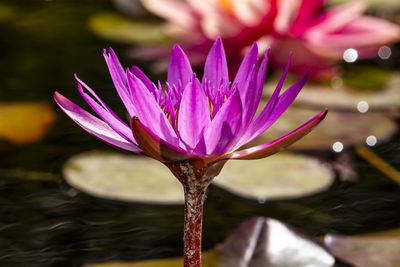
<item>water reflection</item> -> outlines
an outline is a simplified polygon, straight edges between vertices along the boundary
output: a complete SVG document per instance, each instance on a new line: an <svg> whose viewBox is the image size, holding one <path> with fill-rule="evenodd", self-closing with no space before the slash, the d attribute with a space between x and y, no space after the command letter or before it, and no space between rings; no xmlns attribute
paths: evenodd
<svg viewBox="0 0 400 267"><path fill-rule="evenodd" d="M358 54L357 50L353 48L348 48L350 49L345 50L343 54L343 58L345 62L351 63L355 62L358 58Z"/></svg>
<svg viewBox="0 0 400 267"><path fill-rule="evenodd" d="M375 146L377 142L377 138L373 135L369 136L366 138L366 144L369 146Z"/></svg>
<svg viewBox="0 0 400 267"><path fill-rule="evenodd" d="M344 147L343 143L338 141L336 142L332 145L332 147L333 151L338 153L343 151Z"/></svg>
<svg viewBox="0 0 400 267"><path fill-rule="evenodd" d="M369 106L368 102L364 101L360 101L357 105L357 110L361 113L366 113L368 111L369 107Z"/></svg>
<svg viewBox="0 0 400 267"><path fill-rule="evenodd" d="M391 56L392 52L390 47L386 46L383 46L379 48L378 52L378 56L383 60L389 59Z"/></svg>

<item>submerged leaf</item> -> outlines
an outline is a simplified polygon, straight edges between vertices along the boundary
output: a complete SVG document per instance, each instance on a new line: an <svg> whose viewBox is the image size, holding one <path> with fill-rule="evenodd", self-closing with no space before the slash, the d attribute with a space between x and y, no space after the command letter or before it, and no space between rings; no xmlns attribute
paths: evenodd
<svg viewBox="0 0 400 267"><path fill-rule="evenodd" d="M345 148L352 146L365 145L368 137L373 135L376 139L376 144L387 140L397 132L397 125L381 113L373 113L369 112L365 113L330 111L324 121L309 134L288 148L294 150L332 150L332 145L336 142L341 142ZM314 109L296 108L292 107L286 111L280 119L264 134L259 137L254 143L262 143L273 140L287 133L292 129L300 124L311 115L316 113Z"/></svg>
<svg viewBox="0 0 400 267"><path fill-rule="evenodd" d="M100 13L91 17L89 21L89 27L93 33L104 39L116 42L131 43L146 43L161 42L167 39L166 35L164 34L164 30L161 24L157 23L142 22L134 21L118 14L114 13Z"/></svg>
<svg viewBox="0 0 400 267"><path fill-rule="evenodd" d="M393 230L375 233L351 236L343 236L330 234L325 236L324 241L325 245L333 255L345 262L346 262L356 267L396 267L400 266L400 229Z"/></svg>
<svg viewBox="0 0 400 267"><path fill-rule="evenodd" d="M300 197L325 190L331 185L334 179L334 175L333 171L314 158L287 153L280 153L265 159L246 161L240 161L234 160L228 161L218 177L214 179L213 184L221 187L244 198L248 198L264 202L264 200Z"/></svg>
<svg viewBox="0 0 400 267"><path fill-rule="evenodd" d="M34 102L19 102L15 103L0 103L0 137L16 144L21 144L39 141L45 134L54 121L55 115L51 107L48 103Z"/></svg>
<svg viewBox="0 0 400 267"><path fill-rule="evenodd" d="M144 202L158 204L179 204L183 203L183 190L182 186L179 182L170 172L165 166L158 162L146 157L133 156L117 153L110 153L98 151L92 151L74 156L63 166L63 174L68 183L76 188L94 196L116 200Z"/></svg>
<svg viewBox="0 0 400 267"><path fill-rule="evenodd" d="M293 228L275 219L260 217L255 217L242 223L239 227L223 244L218 247L219 257L219 262L218 267L286 267L290 266L303 267L326 267L333 266L335 260L323 247Z"/></svg>

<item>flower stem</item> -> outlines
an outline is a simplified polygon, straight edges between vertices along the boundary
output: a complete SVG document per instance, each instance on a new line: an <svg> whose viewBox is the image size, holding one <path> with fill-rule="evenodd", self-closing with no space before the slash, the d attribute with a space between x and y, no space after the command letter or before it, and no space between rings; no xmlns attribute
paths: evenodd
<svg viewBox="0 0 400 267"><path fill-rule="evenodd" d="M201 243L202 229L203 207L207 186L201 187L195 187L188 185L184 185L185 202L184 217L184 267L201 267Z"/></svg>

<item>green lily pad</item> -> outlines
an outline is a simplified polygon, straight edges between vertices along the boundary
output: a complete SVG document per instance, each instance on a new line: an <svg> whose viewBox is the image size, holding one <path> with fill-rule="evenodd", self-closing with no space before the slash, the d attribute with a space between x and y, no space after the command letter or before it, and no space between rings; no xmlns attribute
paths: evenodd
<svg viewBox="0 0 400 267"><path fill-rule="evenodd" d="M341 78L334 78L331 85L319 84L310 82L306 84L294 102L296 106L305 105L324 108L351 111L360 111L360 105L367 105L367 110L372 111L380 110L384 111L400 109L400 90L397 89L400 87L400 73L394 73L390 75L385 71L381 70L376 71L369 69L364 71L353 69L353 71L349 71ZM269 81L264 89L264 96L269 97L275 88L276 83ZM362 76L354 73L364 73ZM376 76L374 73L380 73Z"/></svg>
<svg viewBox="0 0 400 267"><path fill-rule="evenodd" d="M287 153L280 153L264 159L244 161L238 160L232 160L227 162L220 174L213 180L213 184L244 198L253 199L262 202L273 199L283 199L300 197L319 192L328 188L332 183L335 177L332 170L314 158Z"/></svg>
<svg viewBox="0 0 400 267"><path fill-rule="evenodd" d="M130 44L134 43L147 44L145 43L164 42L168 38L165 34L163 26L159 23L141 22L132 20L116 13L101 13L92 16L89 20L89 27L93 33L104 39L115 42L120 42Z"/></svg>
<svg viewBox="0 0 400 267"><path fill-rule="evenodd" d="M374 267L378 266L383 267L396 267L400 266L400 229L396 229L383 232L351 236L345 236L329 234L325 236L324 241L325 245L332 254L343 261L357 267Z"/></svg>
<svg viewBox="0 0 400 267"><path fill-rule="evenodd" d="M274 219L259 217L254 217L241 224L223 243L218 245L213 249L202 254L202 267L289 267L287 266L305 267L315 266L322 267L328 267L333 266L335 259L322 247L310 238L301 233L297 230L285 224ZM121 262L90 264L84 266L86 267L180 267L184 264L182 258L174 258L170 259L162 259L131 262Z"/></svg>
<svg viewBox="0 0 400 267"><path fill-rule="evenodd" d="M89 194L94 196L116 200L142 202L158 204L180 204L184 202L183 193L183 189L180 183L171 173L166 167L157 161L149 158L122 154L97 151L92 151L74 156L66 162L63 168L63 174L67 182L74 187Z"/></svg>
<svg viewBox="0 0 400 267"><path fill-rule="evenodd" d="M373 145L378 144L383 141L387 140L395 134L397 130L397 125L390 119L380 113L371 113L373 112L362 113L339 111L329 111L326 117L313 131L289 147L290 150L331 150L333 146L336 142L340 142L344 148L361 145L365 145L368 139L374 139ZM252 145L272 141L292 131L320 112L320 110L290 107L270 128L253 142Z"/></svg>

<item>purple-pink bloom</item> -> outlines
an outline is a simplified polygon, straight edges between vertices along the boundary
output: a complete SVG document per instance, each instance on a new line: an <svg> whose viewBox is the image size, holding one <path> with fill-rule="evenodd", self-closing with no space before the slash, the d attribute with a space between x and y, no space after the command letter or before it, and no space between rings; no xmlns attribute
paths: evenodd
<svg viewBox="0 0 400 267"><path fill-rule="evenodd" d="M187 57L177 44L172 51L167 80L165 84L151 82L137 66L124 70L112 49L103 52L116 89L131 119L131 126L116 116L113 112L96 94L91 88L77 77L79 92L101 119L90 114L57 92L55 94L55 100L62 110L84 129L100 139L116 147L136 153L147 155L165 163L183 161L192 158L200 158L210 163L230 159L252 159L261 158L272 154L292 143L311 130L325 115L325 110L292 132L275 141L242 150L238 149L258 136L270 127L291 104L305 83L308 75L305 75L282 94L280 92L289 67L288 63L272 97L259 115L255 116L260 101L265 78L268 56L266 52L259 67L257 46L255 42L242 62L234 80L230 82L228 76L228 68L222 41L218 38L209 53L204 68L204 74L201 80L193 72Z"/></svg>
<svg viewBox="0 0 400 267"><path fill-rule="evenodd" d="M130 126L118 117L113 112L96 94L92 89L77 77L79 92L100 118L90 114L57 92L54 93L55 100L62 110L84 129L101 140L121 149L149 156L165 164L183 185L185 197L184 252L184 267L201 267L201 239L202 211L206 190L211 181L220 171L228 159L258 159L274 154L297 140L309 132L326 116L326 109L295 130L274 141L244 149L239 148L251 141L270 127L291 104L307 80L308 73L281 94L281 90L289 67L289 62L272 96L259 114L255 115L261 98L266 73L268 54L265 54L259 66L257 43L254 43L243 60L234 80L230 83L228 75L228 67L221 39L217 38L210 51L205 63L204 74L201 80L194 73L187 57L178 45L173 48L170 61L166 83L154 83L136 66L124 70L112 49L103 52L116 89L131 119Z"/></svg>

